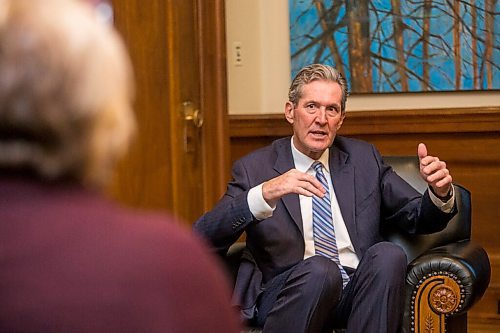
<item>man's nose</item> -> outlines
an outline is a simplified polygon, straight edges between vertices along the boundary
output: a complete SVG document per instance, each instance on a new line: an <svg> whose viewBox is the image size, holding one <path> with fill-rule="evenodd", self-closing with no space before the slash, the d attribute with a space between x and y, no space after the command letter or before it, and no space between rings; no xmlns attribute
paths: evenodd
<svg viewBox="0 0 500 333"><path fill-rule="evenodd" d="M316 115L316 119L319 123L323 123L322 124L327 122L327 116L326 107L322 106L320 107L319 107L317 112Z"/></svg>

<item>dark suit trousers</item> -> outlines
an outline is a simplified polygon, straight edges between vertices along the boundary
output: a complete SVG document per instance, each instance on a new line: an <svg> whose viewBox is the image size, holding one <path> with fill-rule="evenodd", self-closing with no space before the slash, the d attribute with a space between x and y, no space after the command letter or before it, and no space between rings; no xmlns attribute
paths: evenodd
<svg viewBox="0 0 500 333"><path fill-rule="evenodd" d="M306 333L332 332L332 328L347 328L348 333L365 332L398 332L402 319L406 266L406 255L400 247L392 243L382 242L369 248L359 263L357 270L351 271L349 284L342 291L342 279L337 265L327 258L315 256L302 261L288 271L278 276L277 282L272 280L267 283L257 303L257 322L263 325L263 333Z"/></svg>

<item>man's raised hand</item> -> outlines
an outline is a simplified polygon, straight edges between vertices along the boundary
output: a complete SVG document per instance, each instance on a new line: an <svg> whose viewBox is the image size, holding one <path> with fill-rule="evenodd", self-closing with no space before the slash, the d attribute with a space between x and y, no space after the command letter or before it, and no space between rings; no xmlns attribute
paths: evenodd
<svg viewBox="0 0 500 333"><path fill-rule="evenodd" d="M452 177L449 171L446 166L445 162L434 156L428 155L427 148L422 142L418 146L418 152L420 173L423 179L431 186L434 193L439 197L444 198L450 193L452 181Z"/></svg>
<svg viewBox="0 0 500 333"><path fill-rule="evenodd" d="M316 177L299 171L295 169L292 169L281 175L263 183L262 192L264 199L272 208L280 198L287 194L294 193L311 197L314 195L321 197L323 197L326 191Z"/></svg>

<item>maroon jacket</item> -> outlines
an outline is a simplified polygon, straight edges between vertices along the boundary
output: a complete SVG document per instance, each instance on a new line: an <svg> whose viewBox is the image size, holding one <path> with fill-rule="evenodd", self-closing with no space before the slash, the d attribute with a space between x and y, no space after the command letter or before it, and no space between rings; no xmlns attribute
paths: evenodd
<svg viewBox="0 0 500 333"><path fill-rule="evenodd" d="M0 176L0 332L170 332L174 333L219 332L240 332L237 316L230 307L226 280L205 248L188 232L175 225L167 216L134 212L120 207L95 194L73 185L53 185L25 179L9 179Z"/></svg>

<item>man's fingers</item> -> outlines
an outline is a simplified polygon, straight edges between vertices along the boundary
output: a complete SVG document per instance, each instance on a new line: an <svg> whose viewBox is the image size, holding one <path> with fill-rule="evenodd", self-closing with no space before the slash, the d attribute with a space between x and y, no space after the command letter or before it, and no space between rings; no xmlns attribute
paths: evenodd
<svg viewBox="0 0 500 333"><path fill-rule="evenodd" d="M321 197L323 197L327 190L322 185L317 178L311 175L305 174L305 176L303 180L299 183L298 187L305 190L308 194L300 193L301 194L311 196L315 195Z"/></svg>
<svg viewBox="0 0 500 333"><path fill-rule="evenodd" d="M439 169L428 173L427 180L427 181L433 183L440 180L441 179L446 178L449 174L449 173L448 169L444 168L443 169Z"/></svg>
<svg viewBox="0 0 500 333"><path fill-rule="evenodd" d="M442 179L437 182L436 182L435 186L439 188L444 188L445 186L449 186L452 182L453 180L451 176L452 175L447 175L446 177Z"/></svg>
<svg viewBox="0 0 500 333"><path fill-rule="evenodd" d="M322 197L325 195L325 191L317 188L309 183L306 185L297 187L297 194L299 194L310 197L315 196Z"/></svg>
<svg viewBox="0 0 500 333"><path fill-rule="evenodd" d="M441 170L447 170L446 168L446 164L444 161L440 161L437 157L427 157L423 160L425 160L425 165L422 165L421 169L424 174L429 175L430 175L435 172Z"/></svg>
<svg viewBox="0 0 500 333"><path fill-rule="evenodd" d="M295 169L293 169L288 172L268 182L274 190L275 196L280 197L287 194L291 193L295 193L308 196L312 196L314 195L322 197L326 191L321 184L317 178L313 176L306 173L301 172Z"/></svg>

